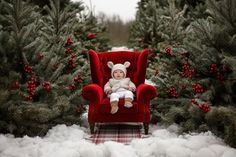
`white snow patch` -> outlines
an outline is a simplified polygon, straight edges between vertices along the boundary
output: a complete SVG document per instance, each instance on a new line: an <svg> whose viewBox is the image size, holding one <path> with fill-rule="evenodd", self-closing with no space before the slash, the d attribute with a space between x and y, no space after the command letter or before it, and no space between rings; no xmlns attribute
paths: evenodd
<svg viewBox="0 0 236 157"><path fill-rule="evenodd" d="M121 46L119 47L112 47L111 51L133 51L133 49L130 49L125 46Z"/></svg>
<svg viewBox="0 0 236 157"><path fill-rule="evenodd" d="M0 156L3 157L126 157L124 156L133 157L208 157L236 157L236 150L225 145L223 141L212 134L211 132L186 134L178 135L179 129L177 125L173 125L166 127L156 125L150 126L150 130L152 133L149 137L141 139L134 139L128 146L120 143L109 141L102 144L96 145L85 138L89 136L88 129L75 125L69 126L61 125L57 125L50 130L45 137L31 137L25 136L21 138L16 138L12 135L8 134L0 134Z"/></svg>
<svg viewBox="0 0 236 157"><path fill-rule="evenodd" d="M152 85L153 86L157 86L155 83L150 80L145 79L145 84Z"/></svg>

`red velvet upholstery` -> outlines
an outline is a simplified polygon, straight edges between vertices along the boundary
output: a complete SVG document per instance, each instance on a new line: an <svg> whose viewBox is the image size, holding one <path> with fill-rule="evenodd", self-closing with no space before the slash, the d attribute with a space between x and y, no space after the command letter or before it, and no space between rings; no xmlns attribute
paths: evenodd
<svg viewBox="0 0 236 157"><path fill-rule="evenodd" d="M120 51L114 52L100 52L98 53L92 50L89 50L89 55L91 72L92 80L93 84L86 86L82 89L82 96L90 102L88 116L88 120L90 124L94 124L96 122L143 122L147 124L150 122L150 100L156 97L157 93L156 88L150 85L144 84L146 73L148 53L147 49L141 52ZM131 65L127 70L127 77L130 77L136 86L136 96L133 102L133 108L124 108L124 99L120 99L119 104L119 111L115 114L111 114L110 111L111 109L109 99L106 95L103 90L105 84L111 77L111 69L107 65L107 61L112 61L114 64L121 63L123 64L126 61L130 61Z"/></svg>

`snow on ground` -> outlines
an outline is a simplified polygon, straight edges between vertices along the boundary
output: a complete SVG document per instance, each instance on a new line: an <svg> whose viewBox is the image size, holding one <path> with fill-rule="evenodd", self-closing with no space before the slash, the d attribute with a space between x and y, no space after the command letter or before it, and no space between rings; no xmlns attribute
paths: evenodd
<svg viewBox="0 0 236 157"><path fill-rule="evenodd" d="M148 137L140 139L135 139L128 145L109 141L102 144L96 145L86 139L90 136L87 129L76 125L71 126L57 125L49 131L45 137L31 137L25 136L22 138L16 138L12 135L8 134L0 134L0 157L236 157L236 150L225 145L222 140L214 136L211 132L207 132L198 134L190 134L178 135L178 126L173 125L166 128L164 127L155 125L150 127L152 134Z"/></svg>

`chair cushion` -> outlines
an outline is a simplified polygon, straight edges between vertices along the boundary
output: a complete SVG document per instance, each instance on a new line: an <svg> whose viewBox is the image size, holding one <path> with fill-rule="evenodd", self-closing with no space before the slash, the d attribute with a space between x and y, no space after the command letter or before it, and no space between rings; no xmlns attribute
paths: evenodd
<svg viewBox="0 0 236 157"><path fill-rule="evenodd" d="M117 113L115 114L137 114L138 112L138 105L135 99L132 103L134 105L130 108L128 108L124 107L124 99L119 99L119 104L118 102L119 109ZM100 105L99 103L99 112L103 114L112 114L110 113L111 109L110 100L109 98L104 98L102 102L101 103Z"/></svg>

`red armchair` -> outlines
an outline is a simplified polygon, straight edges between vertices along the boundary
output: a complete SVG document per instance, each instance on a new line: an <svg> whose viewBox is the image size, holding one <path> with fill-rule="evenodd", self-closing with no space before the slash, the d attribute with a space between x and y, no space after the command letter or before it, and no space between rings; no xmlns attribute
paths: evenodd
<svg viewBox="0 0 236 157"><path fill-rule="evenodd" d="M83 98L89 101L88 122L89 120L90 130L93 135L94 132L94 127L96 122L102 123L105 122L143 122L144 126L145 134L149 134L148 133L150 118L150 100L156 97L157 93L156 88L150 85L144 84L146 73L147 62L149 50L145 49L144 51L140 52L121 51L113 52L104 52L98 53L92 50L89 50L89 55L91 72L92 80L93 84L86 86L82 89L82 94ZM134 101L132 102L133 106L132 108L128 108L124 107L124 99L120 99L118 106L119 106L119 111L115 114L110 113L111 108L110 104L109 99L106 95L103 90L104 86L111 76L111 69L107 65L107 61L111 61L115 64L119 63L123 63L128 60L131 64L129 68L127 68L127 76L133 81L137 88L136 91Z"/></svg>

